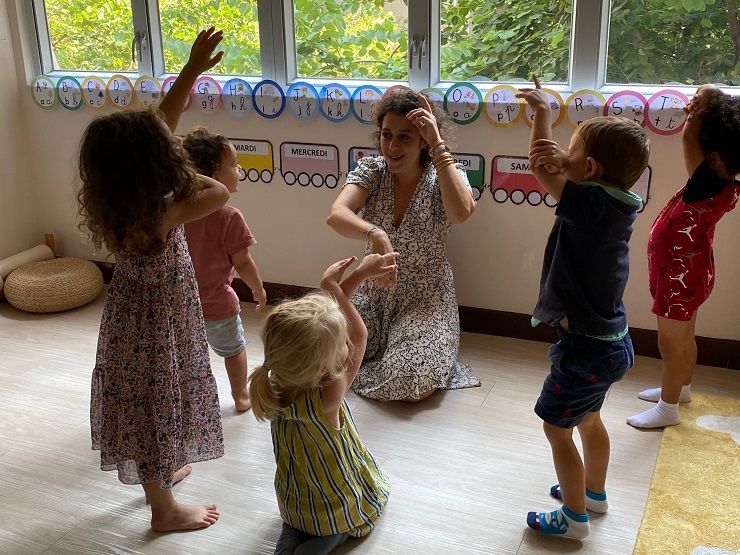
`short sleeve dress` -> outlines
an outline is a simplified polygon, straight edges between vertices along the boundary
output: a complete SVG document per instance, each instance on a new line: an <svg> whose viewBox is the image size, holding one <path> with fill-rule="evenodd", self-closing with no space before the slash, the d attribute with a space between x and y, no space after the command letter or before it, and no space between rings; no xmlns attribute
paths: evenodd
<svg viewBox="0 0 740 555"><path fill-rule="evenodd" d="M460 333L459 316L451 268L446 258L445 247L452 225L446 216L434 168L430 165L424 172L399 228L394 225L394 180L382 157L361 158L356 169L349 174L346 183L359 185L367 190L368 198L360 214L366 221L384 228L394 248L399 253L398 286L387 290L375 287L371 280L364 282L352 299L368 330L368 339L364 360L352 387L357 394L382 401L416 398L430 389L454 389L479 386L480 382L471 372L470 367L457 361ZM465 172L457 166L467 182ZM369 243L364 250L369 253Z"/></svg>
<svg viewBox="0 0 740 555"><path fill-rule="evenodd" d="M117 470L120 481L127 484L160 482L162 487L171 487L174 473L186 464L221 457L224 452L217 384L211 370L199 295L183 229L180 225L169 232L164 250L157 255L119 254L102 316L91 393L91 425L92 447L101 451L101 470Z"/></svg>
<svg viewBox="0 0 740 555"><path fill-rule="evenodd" d="M715 272L713 241L716 225L723 216L735 208L740 197L740 183L719 178L706 161L697 168L684 187L677 192L659 213L651 229L647 249L650 291L654 301L652 313L672 320L689 321L698 308L706 301L714 288Z"/></svg>

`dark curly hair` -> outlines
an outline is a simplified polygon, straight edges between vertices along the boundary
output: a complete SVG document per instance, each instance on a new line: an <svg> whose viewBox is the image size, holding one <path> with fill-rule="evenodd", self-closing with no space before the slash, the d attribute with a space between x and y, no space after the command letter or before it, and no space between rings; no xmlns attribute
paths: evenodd
<svg viewBox="0 0 740 555"><path fill-rule="evenodd" d="M156 254L164 248L164 241L158 230L167 208L167 195L178 201L194 198L201 187L185 153L166 128L164 123L153 110L139 109L118 112L96 118L87 127L80 142L78 168L81 185L77 195L81 220L78 228L87 231L93 245L99 249L104 245L112 253Z"/></svg>
<svg viewBox="0 0 740 555"><path fill-rule="evenodd" d="M390 112L394 112L405 116L414 109L422 108L422 104L417 97L417 93L410 89L404 88L389 93L380 100L376 106L377 114L376 119L377 129L373 135L374 139L375 148L380 150L380 143L381 131L385 115ZM440 134L443 139L451 137L452 131L452 123L450 118L441 108L426 95L432 109L432 115L435 117ZM431 158L426 148L421 151L420 164L423 169L431 163Z"/></svg>
<svg viewBox="0 0 740 555"><path fill-rule="evenodd" d="M740 97L728 95L717 91L709 100L705 108L701 111L702 123L700 139L700 143L705 155L716 152L725 164L729 175L740 173Z"/></svg>
<svg viewBox="0 0 740 555"><path fill-rule="evenodd" d="M221 159L224 153L230 153L230 143L229 139L222 135L211 132L206 128L202 126L197 126L191 130L183 140L183 147L187 152L191 162L199 173L211 177L219 170Z"/></svg>

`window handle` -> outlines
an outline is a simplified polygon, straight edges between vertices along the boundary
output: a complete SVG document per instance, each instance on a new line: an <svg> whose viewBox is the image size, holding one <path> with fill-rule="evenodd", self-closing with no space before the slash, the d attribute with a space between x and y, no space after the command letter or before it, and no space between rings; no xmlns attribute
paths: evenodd
<svg viewBox="0 0 740 555"><path fill-rule="evenodd" d="M421 70L422 66L422 58L426 58L427 56L427 48L426 44L427 38L426 36L422 36L421 43L418 60L418 69Z"/></svg>
<svg viewBox="0 0 740 555"><path fill-rule="evenodd" d="M135 66L137 63L137 53L140 47L140 35L137 31L132 39L131 46L131 61Z"/></svg>
<svg viewBox="0 0 740 555"><path fill-rule="evenodd" d="M146 33L139 32L137 31L134 36L132 40L132 62L137 65L142 62L143 58L143 54L141 53L145 50L148 50L148 41Z"/></svg>
<svg viewBox="0 0 740 555"><path fill-rule="evenodd" d="M414 35L409 45L409 70L413 69L413 58L417 55L418 49L416 39L416 35Z"/></svg>

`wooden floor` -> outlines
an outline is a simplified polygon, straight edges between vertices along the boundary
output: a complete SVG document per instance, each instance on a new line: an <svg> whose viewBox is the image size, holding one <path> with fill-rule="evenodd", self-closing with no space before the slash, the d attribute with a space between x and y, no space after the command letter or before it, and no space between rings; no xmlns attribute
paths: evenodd
<svg viewBox="0 0 740 555"><path fill-rule="evenodd" d="M554 509L558 504L547 495L555 480L548 444L532 408L548 369L547 344L463 333L460 359L471 364L483 387L465 390L439 392L421 404L377 403L350 394L348 400L363 440L392 479L392 497L378 526L366 539L351 539L334 553L381 554L481 554L522 555L545 553L631 555L647 496L661 432L636 430L627 425L624 418L650 406L636 397L636 391L658 383L659 361L641 357L625 379L612 389L602 413L612 440L612 459L607 486L611 508L606 516L592 516L592 534L583 542L543 537L527 529L525 519L527 511ZM235 413L221 359L211 356L221 395L226 457L194 465L193 474L175 488L176 499L187 503L217 502L222 518L208 530L157 535L149 530L149 512L140 486L123 486L113 473L100 472L98 453L90 449L88 412L90 378L104 296L76 311L51 315L31 315L14 310L7 302L0 303L0 500L0 555L158 554L272 554L281 524L272 486L274 470L269 424L259 424L250 413ZM693 391L740 399L740 372L698 366ZM243 310L250 367L262 361L261 345L257 334L263 318L246 303Z"/></svg>

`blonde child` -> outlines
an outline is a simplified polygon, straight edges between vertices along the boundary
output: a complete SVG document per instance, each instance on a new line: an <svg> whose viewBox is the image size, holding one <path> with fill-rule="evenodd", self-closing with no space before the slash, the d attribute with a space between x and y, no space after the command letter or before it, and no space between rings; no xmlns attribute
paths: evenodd
<svg viewBox="0 0 740 555"><path fill-rule="evenodd" d="M81 187L78 196L81 221L97 249L104 245L117 259L102 317L91 391L91 432L93 449L100 449L101 470L117 470L119 480L126 484L141 484L151 508L151 527L157 532L199 529L215 523L220 516L215 505L186 505L175 502L170 487L190 473L189 463L222 457L223 439L216 383L211 372L200 303L182 224L213 212L228 200L228 189L213 179L195 174L167 125L154 110L129 110L99 117L89 124L80 143L79 168ZM216 64L222 55L211 56L221 38L210 30L200 34L193 45L188 63L161 105L165 116L173 111L172 104L184 103L196 76ZM167 124L174 125L176 120L166 118Z"/></svg>
<svg viewBox="0 0 740 555"><path fill-rule="evenodd" d="M185 231L198 285L209 344L218 355L223 357L236 410L240 412L246 411L251 406L247 386L247 358L240 312L239 297L230 285L236 272L250 288L259 312L266 303L266 295L258 269L248 249L256 242L240 211L227 204L206 217L186 224ZM238 191L240 172L236 151L232 143L222 135L210 132L205 127L196 127L183 139L183 145L197 171L224 184L232 195Z"/></svg>
<svg viewBox="0 0 740 555"><path fill-rule="evenodd" d="M551 488L551 495L563 501L562 508L547 512L529 512L527 525L540 533L580 539L587 537L590 531L587 510L602 513L607 511L605 485L610 453L609 436L599 414L610 386L621 379L633 364L634 355L622 299L629 271L629 242L641 198L629 191L647 166L650 142L639 125L625 118L604 117L591 119L579 125L573 134L566 154L551 138L551 107L535 76L535 89L523 89L518 96L525 99L534 112L529 158L531 168L541 185L559 202L553 227L545 251L539 297L533 313L533 325L542 322L557 327L560 340L549 351L551 368L535 406L535 412L543 421L543 429L551 447L553 460L559 483ZM573 430L576 426L581 437L584 455L582 460L573 439Z"/></svg>
<svg viewBox="0 0 740 555"><path fill-rule="evenodd" d="M327 268L320 285L327 294L316 293L279 304L268 316L263 329L264 363L251 374L249 384L254 414L260 420L270 420L276 464L275 487L283 525L275 555L303 554L321 555L329 552L348 538L364 536L374 528L386 504L390 490L389 480L369 451L362 444L344 396L354 380L363 357L367 339L367 329L349 298L365 279L396 273L397 267L393 262L398 253L370 254L343 280L343 274L356 258L342 260Z"/></svg>
<svg viewBox="0 0 740 555"><path fill-rule="evenodd" d="M697 357L695 326L698 309L712 292L715 278L713 243L715 226L722 216L736 207L740 191L737 175L740 170L740 98L726 95L714 85L702 85L685 110L689 115L682 135L684 163L689 177L686 186L679 190L660 212L652 227L648 243L649 283L654 302L652 309L657 318L658 344L662 359L662 387L642 391L638 395L641 399L658 402L657 406L627 419L627 423L638 428L654 428L680 424L678 405L691 400L690 384Z"/></svg>

